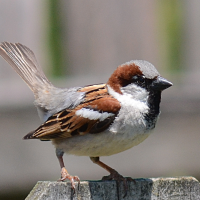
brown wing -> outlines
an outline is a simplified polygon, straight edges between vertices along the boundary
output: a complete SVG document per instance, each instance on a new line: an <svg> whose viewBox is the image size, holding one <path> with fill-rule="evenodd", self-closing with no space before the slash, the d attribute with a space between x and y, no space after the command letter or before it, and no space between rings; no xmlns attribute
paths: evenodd
<svg viewBox="0 0 200 200"><path fill-rule="evenodd" d="M119 102L107 93L107 90L105 84L89 86L80 89L79 92L85 92L85 99L83 103L73 109L66 109L49 117L49 119L36 130L26 135L23 139L36 139L47 140L57 138L65 138L72 137L76 135L84 135L88 133L94 134L99 133L103 131L108 128L115 118L117 114L121 107ZM109 117L100 118L86 117L76 114L76 112L83 108L88 110L91 114L96 113L100 116L105 114Z"/></svg>

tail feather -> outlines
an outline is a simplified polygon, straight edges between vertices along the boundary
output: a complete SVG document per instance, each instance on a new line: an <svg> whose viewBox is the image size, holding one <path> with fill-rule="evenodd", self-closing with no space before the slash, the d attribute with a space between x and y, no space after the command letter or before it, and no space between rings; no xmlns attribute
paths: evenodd
<svg viewBox="0 0 200 200"><path fill-rule="evenodd" d="M40 118L43 122L47 120L50 116L66 108L71 107L78 104L82 99L84 95L83 93L79 92L76 93L77 88L72 88L71 90L58 88L54 87L48 80L44 74L42 70L38 64L34 54L29 48L21 44L17 43L12 43L4 42L0 44L0 54L12 67L21 77L27 84L33 92L35 97L34 105L36 105ZM23 139L28 139L32 137L30 133L28 136Z"/></svg>
<svg viewBox="0 0 200 200"><path fill-rule="evenodd" d="M41 89L46 87L51 84L46 77L38 64L34 54L30 49L23 45L18 43L12 43L4 42L0 44L0 54L13 68L21 77L27 84L34 93L36 95L39 89Z"/></svg>

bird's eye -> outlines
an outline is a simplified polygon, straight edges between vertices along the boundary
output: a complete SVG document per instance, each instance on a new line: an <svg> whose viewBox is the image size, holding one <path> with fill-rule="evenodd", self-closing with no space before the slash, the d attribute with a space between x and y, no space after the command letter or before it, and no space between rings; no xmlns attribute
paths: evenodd
<svg viewBox="0 0 200 200"><path fill-rule="evenodd" d="M134 82L143 83L145 80L145 76L141 75L143 76L140 75L136 75L132 77L132 79Z"/></svg>
<svg viewBox="0 0 200 200"><path fill-rule="evenodd" d="M139 76L138 79L139 82L143 83L145 80L145 76Z"/></svg>

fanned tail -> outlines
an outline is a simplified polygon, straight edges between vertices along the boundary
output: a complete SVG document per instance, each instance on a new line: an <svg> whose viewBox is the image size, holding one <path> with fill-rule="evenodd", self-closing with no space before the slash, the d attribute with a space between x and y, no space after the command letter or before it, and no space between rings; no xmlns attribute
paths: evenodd
<svg viewBox="0 0 200 200"><path fill-rule="evenodd" d="M21 77L27 84L37 97L38 90L47 88L52 85L48 80L44 74L42 70L38 64L34 54L30 49L23 45L18 43L12 43L4 42L0 44L0 54L13 68Z"/></svg>

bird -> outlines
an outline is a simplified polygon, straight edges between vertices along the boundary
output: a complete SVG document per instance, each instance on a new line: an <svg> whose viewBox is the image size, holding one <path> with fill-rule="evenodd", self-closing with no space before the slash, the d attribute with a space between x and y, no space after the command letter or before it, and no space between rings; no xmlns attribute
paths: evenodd
<svg viewBox="0 0 200 200"><path fill-rule="evenodd" d="M72 189L75 190L75 182L81 183L78 176L72 176L66 169L63 158L64 153L79 156L86 156L90 157L91 161L109 172L108 176L103 177L103 180L110 180L123 181L126 187L126 179L114 169L100 161L100 157L113 155L129 149L143 142L152 132L157 122L160 112L161 92L174 84L162 77L153 65L147 61L143 60L132 60L123 64L118 66L106 83L94 84L84 86L68 88L57 88L48 80L38 62L32 50L25 46L19 43L2 42L0 45L0 55L6 60L25 82L33 92L35 99L34 104L37 108L38 114L42 122L39 127L25 135L23 139L38 139L42 141L51 141L54 146L61 170L61 177L59 181L70 180Z"/></svg>

